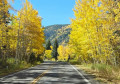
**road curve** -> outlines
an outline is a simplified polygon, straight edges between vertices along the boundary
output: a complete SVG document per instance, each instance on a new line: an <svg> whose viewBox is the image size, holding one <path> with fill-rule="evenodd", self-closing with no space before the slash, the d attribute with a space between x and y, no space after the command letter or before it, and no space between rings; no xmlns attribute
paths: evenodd
<svg viewBox="0 0 120 84"><path fill-rule="evenodd" d="M45 62L40 65L38 65L34 67L18 72L4 77L2 78L0 78L0 84L100 84L90 78L93 78L91 77L90 76L85 74L81 71L80 70L78 71L75 66L69 64L65 62L57 62L47 61Z"/></svg>

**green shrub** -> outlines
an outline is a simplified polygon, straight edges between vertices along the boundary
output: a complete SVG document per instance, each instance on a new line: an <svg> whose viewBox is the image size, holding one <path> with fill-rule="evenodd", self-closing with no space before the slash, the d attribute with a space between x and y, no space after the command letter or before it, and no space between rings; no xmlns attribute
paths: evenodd
<svg viewBox="0 0 120 84"><path fill-rule="evenodd" d="M74 60L70 60L69 62L74 65L75 64L81 64L81 62Z"/></svg>
<svg viewBox="0 0 120 84"><path fill-rule="evenodd" d="M9 63L5 62L7 61L0 60L0 66L1 64L0 68L6 68L6 66L9 66Z"/></svg>
<svg viewBox="0 0 120 84"><path fill-rule="evenodd" d="M31 53L29 61L31 64L34 64L36 61L35 53Z"/></svg>
<svg viewBox="0 0 120 84"><path fill-rule="evenodd" d="M95 70L95 65L92 65L91 68L93 70Z"/></svg>
<svg viewBox="0 0 120 84"><path fill-rule="evenodd" d="M44 62L42 57L43 56L39 55L37 57L37 62L39 62L43 63Z"/></svg>
<svg viewBox="0 0 120 84"><path fill-rule="evenodd" d="M15 62L15 58L9 58L8 60L7 58L7 63L12 64L16 63Z"/></svg>

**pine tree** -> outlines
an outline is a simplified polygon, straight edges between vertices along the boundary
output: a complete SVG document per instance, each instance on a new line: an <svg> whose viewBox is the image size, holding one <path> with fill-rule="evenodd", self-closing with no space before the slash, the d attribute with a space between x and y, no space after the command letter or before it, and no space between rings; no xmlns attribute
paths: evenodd
<svg viewBox="0 0 120 84"><path fill-rule="evenodd" d="M52 52L52 57L56 59L54 60L57 60L58 54L57 47L58 49L58 43L56 38L55 40Z"/></svg>
<svg viewBox="0 0 120 84"><path fill-rule="evenodd" d="M46 44L46 50L51 50L50 45L51 47L51 43L49 39Z"/></svg>

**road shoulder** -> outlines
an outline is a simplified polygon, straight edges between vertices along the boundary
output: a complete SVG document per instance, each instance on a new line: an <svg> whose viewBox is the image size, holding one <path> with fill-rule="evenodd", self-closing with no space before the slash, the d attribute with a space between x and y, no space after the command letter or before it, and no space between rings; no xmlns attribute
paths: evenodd
<svg viewBox="0 0 120 84"><path fill-rule="evenodd" d="M95 79L97 77L95 75L89 74L84 71L84 70L79 67L77 66L79 65L71 65L73 66L84 76L82 77L86 77L84 78L90 82L90 84L101 84L101 82L100 82ZM103 82L102 84L104 84Z"/></svg>
<svg viewBox="0 0 120 84"><path fill-rule="evenodd" d="M104 81L99 80L98 81L96 76L97 75L95 75L91 73L89 73L90 71L85 69L81 67L79 66L81 65L74 65L78 70L78 71L84 75L86 79L88 79L91 83L92 84L107 84L103 82ZM89 72L88 73L88 71L89 71Z"/></svg>

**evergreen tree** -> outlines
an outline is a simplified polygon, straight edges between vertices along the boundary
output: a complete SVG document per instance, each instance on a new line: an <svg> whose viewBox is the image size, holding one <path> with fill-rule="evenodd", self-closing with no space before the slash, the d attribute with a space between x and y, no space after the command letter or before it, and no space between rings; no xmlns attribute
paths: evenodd
<svg viewBox="0 0 120 84"><path fill-rule="evenodd" d="M46 50L51 50L50 45L51 47L51 43L49 39L46 44Z"/></svg>
<svg viewBox="0 0 120 84"><path fill-rule="evenodd" d="M52 55L52 57L56 59L54 60L57 60L58 53L57 49L58 47L58 43L56 38L53 46Z"/></svg>

